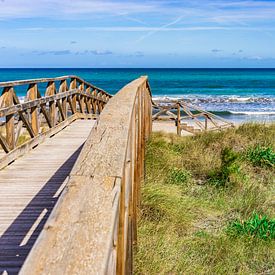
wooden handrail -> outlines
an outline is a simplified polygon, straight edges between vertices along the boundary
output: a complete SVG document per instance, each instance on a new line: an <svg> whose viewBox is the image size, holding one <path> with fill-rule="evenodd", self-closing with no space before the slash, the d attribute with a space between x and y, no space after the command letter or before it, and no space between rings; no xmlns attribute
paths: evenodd
<svg viewBox="0 0 275 275"><path fill-rule="evenodd" d="M112 96L103 90L76 76L72 75L52 78L47 78L2 82L0 85L3 89L0 98L0 145L6 153L13 152L20 144L20 136L28 134L31 140L42 134L48 129L53 129L61 123L65 121L71 116L78 114L100 114L107 102ZM28 85L26 93L25 102L20 102L15 90L15 87ZM39 85L41 83L47 83L45 91L45 96L42 96Z"/></svg>
<svg viewBox="0 0 275 275"><path fill-rule="evenodd" d="M20 274L130 274L132 269L132 245L137 241L137 210L140 200L140 187L144 174L145 141L149 137L152 127L152 112L151 97L147 77L142 77L127 85L112 97L102 112L95 126L92 130L75 164L65 188L37 241L30 253L22 269Z"/></svg>
<svg viewBox="0 0 275 275"><path fill-rule="evenodd" d="M190 132L194 134L199 133L202 131L211 131L220 130L231 127L235 127L233 123L225 119L210 112L203 110L199 107L182 101L177 101L165 106L166 105L158 105L153 102L153 108L158 110L152 117L153 120L162 119L170 120L174 121L177 129L177 133L180 137L182 130ZM191 119L198 128L196 130L193 124L188 126L188 124L182 121L186 119ZM183 116L181 115L182 111L185 115ZM202 122L199 118L204 120ZM171 112L174 111L175 113Z"/></svg>
<svg viewBox="0 0 275 275"><path fill-rule="evenodd" d="M11 87L24 85L31 84L45 83L53 81L59 81L71 79L76 79L78 82L83 83L109 96L111 96L111 95L102 89L95 86L79 77L75 75L67 75L69 76L65 76L50 78L45 78L33 79L23 80L19 80L4 82L0 82L0 87Z"/></svg>

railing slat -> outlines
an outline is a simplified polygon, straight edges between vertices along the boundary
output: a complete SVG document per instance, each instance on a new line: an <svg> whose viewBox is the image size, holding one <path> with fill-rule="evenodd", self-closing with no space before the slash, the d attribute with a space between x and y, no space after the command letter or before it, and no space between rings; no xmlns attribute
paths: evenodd
<svg viewBox="0 0 275 275"><path fill-rule="evenodd" d="M38 135L39 131L38 118L38 113L37 106L33 106L35 107L31 107L31 124L32 130L35 136ZM30 84L28 90L27 94L28 98L30 101L38 99L37 98L37 84Z"/></svg>
<svg viewBox="0 0 275 275"><path fill-rule="evenodd" d="M9 150L13 150L15 146L15 131L14 122L15 122L13 113L6 116L6 143L9 149ZM5 87L2 95L3 99L3 103L5 107L11 107L14 105L13 100L13 87Z"/></svg>

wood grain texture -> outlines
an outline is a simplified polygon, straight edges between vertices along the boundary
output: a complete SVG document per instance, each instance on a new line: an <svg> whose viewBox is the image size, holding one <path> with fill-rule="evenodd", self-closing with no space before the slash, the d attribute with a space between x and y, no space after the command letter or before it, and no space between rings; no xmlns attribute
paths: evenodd
<svg viewBox="0 0 275 275"><path fill-rule="evenodd" d="M22 274L131 274L132 267L133 244L136 244L137 209L140 202L140 188L144 175L145 142L151 132L152 124L152 104L151 93L147 77L141 77L133 81L120 90L114 97L76 76L30 80L1 83L4 93L0 98L0 117L13 118L12 122L7 119L3 123L9 136L0 135L0 143L7 153L0 161L0 178L0 193L4 198L0 203L0 272L18 273L23 263ZM20 103L14 90L14 86L29 84L27 102ZM16 147L16 141L11 147L9 142L15 132L15 141L19 140L22 126L26 128L31 138L23 144ZM99 119L90 134L79 156L81 145L90 131L93 120L100 114ZM37 84L47 82L46 96L42 97ZM12 97L7 97L7 92L11 91ZM14 127L8 131L7 126Z"/></svg>
<svg viewBox="0 0 275 275"><path fill-rule="evenodd" d="M36 240L67 182L67 178L76 160L85 141L95 122L94 120L76 120L61 131L51 138L47 138L43 143L4 169L0 170L0 194L1 198L0 203L0 275L6 270L10 274L17 274Z"/></svg>
<svg viewBox="0 0 275 275"><path fill-rule="evenodd" d="M3 152L9 154L19 147L22 141L29 139L33 140L39 137L41 140L41 135L48 128L54 128L62 123L67 121L71 116L81 114L90 114L92 107L92 100L95 105L100 105L101 112L111 95L76 76L65 76L63 77L4 82L0 83L0 87L3 87L2 93L0 97L0 156ZM24 102L20 102L16 94L15 87L28 84L27 95ZM24 136L20 139L21 133L25 132L23 128L27 129L29 136ZM41 96L39 89L45 89L45 96ZM47 83L42 87L37 86L41 83ZM24 131L18 131L21 127ZM67 85L70 80L70 86ZM95 95L92 91L96 91Z"/></svg>
<svg viewBox="0 0 275 275"><path fill-rule="evenodd" d="M131 274L132 262L132 246L135 241L136 223L136 205L138 201L137 195L144 173L144 155L145 139L149 136L151 115L151 96L147 87L147 77L142 77L127 85L111 98L101 113L84 146L70 174L68 182L44 228L19 274ZM146 127L146 119L150 125Z"/></svg>

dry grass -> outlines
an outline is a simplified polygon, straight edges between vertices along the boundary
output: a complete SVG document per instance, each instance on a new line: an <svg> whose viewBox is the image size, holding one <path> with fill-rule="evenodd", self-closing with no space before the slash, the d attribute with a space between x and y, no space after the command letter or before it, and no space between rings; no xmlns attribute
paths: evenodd
<svg viewBox="0 0 275 275"><path fill-rule="evenodd" d="M247 157L247 153L251 148L260 147L275 149L275 124L268 126L257 124L247 124L236 129L232 129L219 133L207 133L192 137L179 137L155 132L148 143L146 159L146 179L142 189L142 203L138 231L138 247L135 254L135 274L271 274L275 272L274 266L275 258L275 241L262 239L244 234L228 234L228 227L236 220L242 221L248 219L253 213L266 214L273 222L275 217L274 198L274 166L257 165Z"/></svg>

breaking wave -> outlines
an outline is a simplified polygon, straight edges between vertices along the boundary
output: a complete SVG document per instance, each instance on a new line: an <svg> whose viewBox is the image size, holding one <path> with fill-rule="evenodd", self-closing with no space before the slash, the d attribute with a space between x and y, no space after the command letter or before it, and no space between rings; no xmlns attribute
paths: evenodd
<svg viewBox="0 0 275 275"><path fill-rule="evenodd" d="M183 100L187 102L195 104L202 103L275 103L275 97L250 97L230 96L206 96L204 97L192 95L187 95L189 96L161 96L153 97L153 101L164 102L175 101L179 100Z"/></svg>

